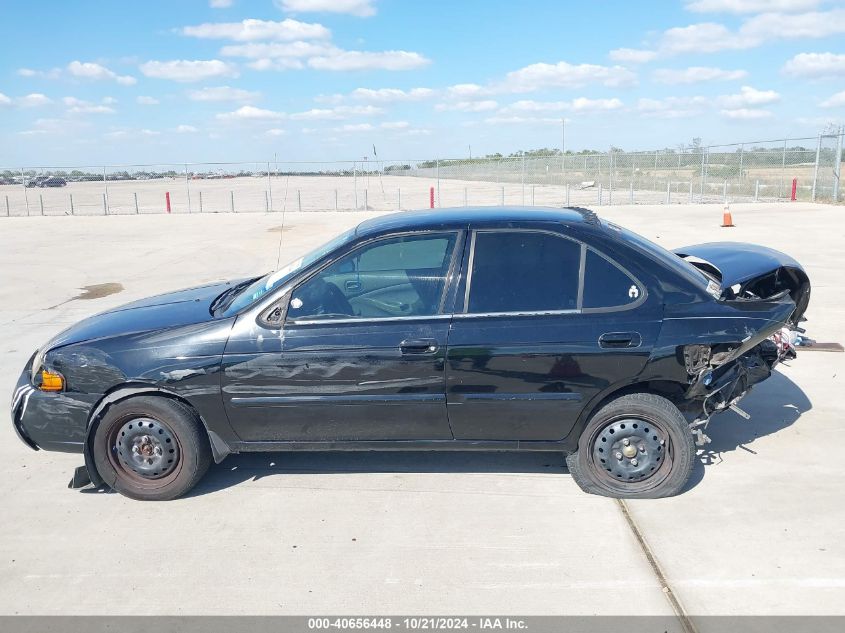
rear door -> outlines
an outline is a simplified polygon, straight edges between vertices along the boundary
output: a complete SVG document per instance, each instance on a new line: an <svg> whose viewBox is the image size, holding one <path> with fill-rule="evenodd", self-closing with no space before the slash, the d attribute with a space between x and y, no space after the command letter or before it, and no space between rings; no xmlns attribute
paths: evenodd
<svg viewBox="0 0 845 633"><path fill-rule="evenodd" d="M455 439L526 440L558 440L567 437L585 403L612 385L637 375L646 363L659 330L661 309L657 300L650 300L645 286L606 255L555 231L518 229L474 230L470 239L463 294L459 299L448 340L446 379L449 419Z"/></svg>

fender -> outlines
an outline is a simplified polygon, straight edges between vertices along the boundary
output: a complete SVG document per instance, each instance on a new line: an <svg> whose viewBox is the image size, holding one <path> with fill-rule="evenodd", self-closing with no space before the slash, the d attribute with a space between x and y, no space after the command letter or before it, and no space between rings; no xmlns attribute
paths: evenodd
<svg viewBox="0 0 845 633"><path fill-rule="evenodd" d="M91 481L96 486L101 486L105 483L97 471L93 456L93 439L100 421L107 410L110 406L131 397L139 395L156 395L180 401L191 409L201 421L208 437L214 461L219 463L234 451L219 435L209 428L206 421L187 400L174 392L154 385L140 383L128 383L120 386L107 393L92 409L88 422L86 437L83 450L85 466Z"/></svg>

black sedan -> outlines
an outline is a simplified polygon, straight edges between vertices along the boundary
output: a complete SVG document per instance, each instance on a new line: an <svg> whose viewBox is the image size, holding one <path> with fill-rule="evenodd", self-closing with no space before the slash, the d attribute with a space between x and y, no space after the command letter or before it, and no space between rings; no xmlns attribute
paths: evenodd
<svg viewBox="0 0 845 633"><path fill-rule="evenodd" d="M135 499L168 500L188 492L213 462L243 451L328 450L519 450L563 452L575 481L587 492L619 497L663 497L682 491L694 465L696 443L708 440L702 431L712 414L737 406L737 401L793 351L780 335L783 328L797 328L810 298L808 275L794 259L765 247L735 243L706 244L670 252L583 209L466 208L395 214L369 220L280 270L258 278L193 288L131 303L81 321L42 346L24 369L13 395L12 420L21 439L32 448L83 453L86 464L75 473L75 484L106 485Z"/></svg>

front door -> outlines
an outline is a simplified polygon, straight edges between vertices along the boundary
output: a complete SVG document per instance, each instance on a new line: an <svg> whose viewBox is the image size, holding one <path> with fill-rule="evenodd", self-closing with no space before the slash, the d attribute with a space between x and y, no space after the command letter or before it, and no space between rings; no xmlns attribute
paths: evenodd
<svg viewBox="0 0 845 633"><path fill-rule="evenodd" d="M252 350L243 341L223 358L223 390L225 404L235 431L244 442L285 441L318 442L369 440L435 440L452 438L446 413L444 372L447 336L451 317L444 306L447 289L460 247L461 232L436 232L388 236L362 244L301 282L291 291L286 319L280 332L263 334L277 338L279 349L263 353L257 336Z"/></svg>
<svg viewBox="0 0 845 633"><path fill-rule="evenodd" d="M584 405L609 386L638 374L645 365L660 329L660 301L649 301L643 285L609 259L581 243L554 232L527 230L476 231L471 242L463 310L456 309L448 342L447 397L450 422L456 439L529 440L561 440L568 435Z"/></svg>

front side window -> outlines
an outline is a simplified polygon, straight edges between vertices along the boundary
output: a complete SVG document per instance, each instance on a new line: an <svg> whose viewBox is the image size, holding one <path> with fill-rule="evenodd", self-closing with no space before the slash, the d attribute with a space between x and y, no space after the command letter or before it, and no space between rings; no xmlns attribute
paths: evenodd
<svg viewBox="0 0 845 633"><path fill-rule="evenodd" d="M400 236L382 239L365 245L344 256L303 283L292 292L287 314L288 320L355 318L381 318L435 315L439 312L457 236L454 232Z"/></svg>
<svg viewBox="0 0 845 633"><path fill-rule="evenodd" d="M578 308L579 275L581 247L578 242L548 233L524 231L480 231L475 234L475 244L466 312L472 313L529 312L574 310Z"/></svg>
<svg viewBox="0 0 845 633"><path fill-rule="evenodd" d="M583 309L590 309L622 307L635 302L639 300L643 292L639 284L630 276L615 264L589 248L586 253L583 299Z"/></svg>

